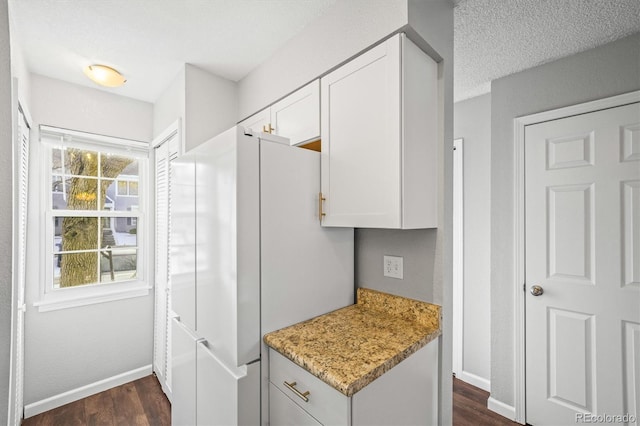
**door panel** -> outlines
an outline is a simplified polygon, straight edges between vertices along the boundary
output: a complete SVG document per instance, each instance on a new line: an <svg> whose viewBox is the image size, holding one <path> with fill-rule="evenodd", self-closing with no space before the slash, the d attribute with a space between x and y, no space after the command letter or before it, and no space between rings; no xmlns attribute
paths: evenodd
<svg viewBox="0 0 640 426"><path fill-rule="evenodd" d="M528 423L538 425L575 423L577 414L612 415L635 414L634 407L638 405L638 327L640 320L640 262L638 255L640 244L640 157L640 103L627 105L527 126L525 133L526 344L526 410ZM529 291L534 284L542 287L544 292L536 297Z"/></svg>
<svg viewBox="0 0 640 426"><path fill-rule="evenodd" d="M593 222L592 218L593 202L593 185L588 183L583 185L575 185L557 186L548 188L548 211L547 215L549 219L548 234L549 247L547 268L549 278L566 279L584 283L591 284L594 251L591 243L593 234Z"/></svg>
<svg viewBox="0 0 640 426"><path fill-rule="evenodd" d="M595 336L594 316L582 313L578 313L559 309L548 309L549 338L548 345L549 384L548 397L555 402L561 405L565 405L577 411L593 411L593 400L595 381L593 357Z"/></svg>
<svg viewBox="0 0 640 426"><path fill-rule="evenodd" d="M623 276L622 285L640 287L640 223L637 219L640 215L640 181L631 181L623 182L622 186L623 236L623 255L621 258L623 262Z"/></svg>
<svg viewBox="0 0 640 426"><path fill-rule="evenodd" d="M624 413L639 413L640 405L640 323L624 322L624 329L624 376L626 380L624 394ZM635 424L638 424L637 419Z"/></svg>

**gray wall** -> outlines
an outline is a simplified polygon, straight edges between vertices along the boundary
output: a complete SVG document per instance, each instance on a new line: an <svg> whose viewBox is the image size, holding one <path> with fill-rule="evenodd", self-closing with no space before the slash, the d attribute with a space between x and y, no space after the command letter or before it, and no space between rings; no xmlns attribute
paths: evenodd
<svg viewBox="0 0 640 426"><path fill-rule="evenodd" d="M481 96L456 103L454 107L454 138L464 138L463 147L464 156L463 160L464 224L464 282L463 286L464 298L463 346L462 369L459 379L474 381L472 375L489 382L490 378L490 256L491 146L491 94Z"/></svg>
<svg viewBox="0 0 640 426"><path fill-rule="evenodd" d="M514 185L515 180L513 158L513 118L594 100L640 89L640 34L637 33L621 40L506 77L492 82L491 109L492 114L491 125L492 144L491 153L491 304L491 397L512 407L514 403L514 292L521 288L522 283L513 282L514 267L513 262L513 207L515 190Z"/></svg>
<svg viewBox="0 0 640 426"><path fill-rule="evenodd" d="M10 366L11 318L12 283L12 204L4 201L0 206L0 349L0 424L6 424L8 417L8 405ZM12 192L12 112L10 54L8 9L6 0L0 0L0 174L0 193L4 194L5 201L10 199Z"/></svg>
<svg viewBox="0 0 640 426"><path fill-rule="evenodd" d="M41 266L43 223L41 212L43 208L41 191L30 191L28 227L29 227L27 264L25 366L25 404L31 404L67 391L151 364L153 344L153 291L147 296L40 313L32 304L40 299L40 291L45 276ZM146 141L152 138L152 104L139 101L33 74L31 80L33 128L43 124L106 135ZM41 169L39 143L33 141L30 162L30 179L36 188L46 172ZM38 141L37 130L31 140ZM148 276L151 281L152 268L148 268Z"/></svg>

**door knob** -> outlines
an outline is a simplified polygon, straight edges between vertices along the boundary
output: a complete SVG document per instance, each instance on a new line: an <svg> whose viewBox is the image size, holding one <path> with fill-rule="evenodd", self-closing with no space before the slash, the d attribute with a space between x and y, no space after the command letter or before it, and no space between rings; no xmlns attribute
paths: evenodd
<svg viewBox="0 0 640 426"><path fill-rule="evenodd" d="M533 285L530 289L530 293L534 296L539 296L543 294L544 292L543 288L541 286L537 285Z"/></svg>

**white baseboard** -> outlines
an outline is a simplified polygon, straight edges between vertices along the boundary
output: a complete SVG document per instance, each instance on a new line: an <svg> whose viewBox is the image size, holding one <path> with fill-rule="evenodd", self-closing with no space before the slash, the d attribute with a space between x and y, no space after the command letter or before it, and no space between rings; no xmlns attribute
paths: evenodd
<svg viewBox="0 0 640 426"><path fill-rule="evenodd" d="M515 421L516 416L515 413L515 407L506 404L491 397L489 397L487 403L487 408L492 411L496 413L513 421Z"/></svg>
<svg viewBox="0 0 640 426"><path fill-rule="evenodd" d="M459 372L461 373L456 374L456 378L488 392L490 392L490 382L489 380L474 374L464 371Z"/></svg>
<svg viewBox="0 0 640 426"><path fill-rule="evenodd" d="M146 376L152 374L152 366L151 364L114 376L53 396L37 402L25 405L24 410L24 418L28 418L44 412L81 399L141 378Z"/></svg>

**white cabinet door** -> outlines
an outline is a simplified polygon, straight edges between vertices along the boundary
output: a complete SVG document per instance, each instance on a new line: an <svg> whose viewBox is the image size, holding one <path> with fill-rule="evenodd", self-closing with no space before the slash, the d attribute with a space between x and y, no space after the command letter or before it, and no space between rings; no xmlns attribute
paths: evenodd
<svg viewBox="0 0 640 426"><path fill-rule="evenodd" d="M196 279L195 238L196 233L195 222L195 162L187 156L171 162L170 168L171 172L170 182L172 202L170 208L171 225L170 232L170 271L171 293L171 309L180 316L181 322L192 330L196 330L195 305L196 301L195 286Z"/></svg>
<svg viewBox="0 0 640 426"><path fill-rule="evenodd" d="M272 105L262 110L239 123L240 125L255 132L265 132L275 134L289 139L292 146L320 139L320 80L315 80Z"/></svg>
<svg viewBox="0 0 640 426"><path fill-rule="evenodd" d="M171 413L173 425L196 425L196 338L175 317L172 321L172 406Z"/></svg>
<svg viewBox="0 0 640 426"><path fill-rule="evenodd" d="M323 225L330 226L385 227L396 228L400 226L400 200L401 192L400 169L400 47L399 39L394 37L361 55L328 75L321 80L322 114L322 192L325 198Z"/></svg>
<svg viewBox="0 0 640 426"><path fill-rule="evenodd" d="M235 425L258 425L260 421L260 362L235 368L227 366L207 347L205 341L200 341L197 345L197 365L196 420L198 425L220 426Z"/></svg>
<svg viewBox="0 0 640 426"><path fill-rule="evenodd" d="M321 79L322 193L325 197L323 226L414 229L437 227L437 110L437 64L401 33L359 56Z"/></svg>
<svg viewBox="0 0 640 426"><path fill-rule="evenodd" d="M320 97L319 80L315 80L275 104L271 106L271 124L275 134L285 137L290 139L290 144L295 145L306 142L316 140L320 138Z"/></svg>
<svg viewBox="0 0 640 426"><path fill-rule="evenodd" d="M270 108L268 107L247 118L239 123L238 124L242 126L246 129L251 129L254 133L259 132L265 131L265 128L270 125L271 121L271 115Z"/></svg>

